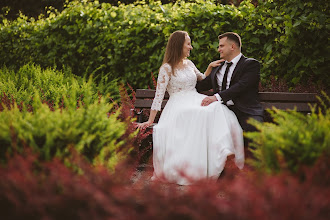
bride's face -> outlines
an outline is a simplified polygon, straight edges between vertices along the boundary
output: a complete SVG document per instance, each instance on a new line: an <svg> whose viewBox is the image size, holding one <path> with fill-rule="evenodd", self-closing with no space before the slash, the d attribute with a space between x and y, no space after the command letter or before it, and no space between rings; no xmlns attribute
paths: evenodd
<svg viewBox="0 0 330 220"><path fill-rule="evenodd" d="M190 56L190 52L193 48L191 44L191 40L189 36L187 34L185 37L185 41L183 47L183 57L185 58Z"/></svg>

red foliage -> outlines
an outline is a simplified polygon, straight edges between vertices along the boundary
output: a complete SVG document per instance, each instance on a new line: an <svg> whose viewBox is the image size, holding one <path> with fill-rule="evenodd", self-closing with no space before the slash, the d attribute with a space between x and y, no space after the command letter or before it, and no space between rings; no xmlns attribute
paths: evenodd
<svg viewBox="0 0 330 220"><path fill-rule="evenodd" d="M11 96L11 97L5 93L4 92L1 96L0 107L0 112L4 110L6 108L10 110L10 109L14 107L15 103L15 101L12 95Z"/></svg>
<svg viewBox="0 0 330 220"><path fill-rule="evenodd" d="M132 94L132 100L130 97L126 88L122 85L119 88L121 100L121 114L120 116L123 120L128 119L133 116L132 113L132 112L134 109L135 96L135 92L133 88L129 85L128 85L131 90Z"/></svg>
<svg viewBox="0 0 330 220"><path fill-rule="evenodd" d="M71 160L77 167L67 168L59 159L54 159L50 162L37 162L34 154L27 150L24 155L16 155L10 159L7 165L0 168L0 211L2 219L249 219L253 220L264 219L319 219L329 219L330 213L330 194L328 158L324 158L315 166L306 170L308 174L304 181L285 173L275 176L268 176L254 172L241 172L233 178L225 178L215 183L207 181L203 181L191 186L180 186L155 182L150 183L145 177L134 183L130 180L132 167L127 164L122 164L117 170L115 174L111 174L102 167L93 167L76 155ZM79 174L75 171L78 166L84 174Z"/></svg>
<svg viewBox="0 0 330 220"><path fill-rule="evenodd" d="M157 81L152 71L151 74L153 85L153 89L156 89L157 85Z"/></svg>
<svg viewBox="0 0 330 220"><path fill-rule="evenodd" d="M152 135L152 130L144 131L140 131L137 135L132 138L128 138L132 133L136 131L137 127L135 122L131 122L131 118L135 118L139 109L135 109L134 104L136 98L134 89L128 84L130 91L131 97L128 91L124 85L120 85L119 88L121 100L120 105L119 105L110 98L110 99L115 105L115 109L120 111L119 120L126 122L128 126L125 133L121 138L127 141L130 141L126 144L130 146L135 146L135 148L130 154L130 158L134 159L131 161L134 165L138 165L141 161L145 162L149 159L152 145L151 144L150 138L152 138L151 133ZM125 150L128 148L124 147L122 148Z"/></svg>

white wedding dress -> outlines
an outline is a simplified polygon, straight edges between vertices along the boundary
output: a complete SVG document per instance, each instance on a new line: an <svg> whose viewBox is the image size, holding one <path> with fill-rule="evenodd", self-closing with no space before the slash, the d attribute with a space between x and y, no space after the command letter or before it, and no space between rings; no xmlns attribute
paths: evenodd
<svg viewBox="0 0 330 220"><path fill-rule="evenodd" d="M171 68L169 64L163 64L160 69L157 83L156 94L151 109L160 110L164 95L167 89L170 97L161 115L158 123L153 129L153 160L154 172L151 180L159 180L184 185L188 185L197 180L208 178L217 179L223 169L228 155L235 154L235 164L241 169L244 167L244 151L242 130L234 113L225 106L219 102L214 102L208 106L201 106L201 102L207 96L197 92L195 88L197 80L205 78L205 75L200 72L190 60L185 60L185 68L175 70L174 75L171 75Z"/></svg>

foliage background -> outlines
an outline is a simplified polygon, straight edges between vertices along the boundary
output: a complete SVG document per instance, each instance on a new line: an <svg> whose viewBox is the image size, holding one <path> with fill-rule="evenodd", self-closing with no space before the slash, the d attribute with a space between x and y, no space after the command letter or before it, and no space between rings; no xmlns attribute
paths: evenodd
<svg viewBox="0 0 330 220"><path fill-rule="evenodd" d="M62 11L63 7L66 2L75 1L73 0L2 0L0 3L0 8L2 11L7 13L7 18L14 19L19 16L20 12L28 16L37 18L41 14L45 14L46 12L45 8L50 7L50 6ZM216 0L215 3L220 4L233 4L238 5L243 0ZM119 1L115 0L99 0L100 3L109 3L112 5L118 6ZM126 4L130 4L138 1L136 0L121 0L120 2ZM172 3L176 3L176 0L161 0L162 4ZM146 0L147 4L150 1ZM256 3L257 0L252 1ZM191 3L194 0L190 0Z"/></svg>
<svg viewBox="0 0 330 220"><path fill-rule="evenodd" d="M132 4L120 4L116 6L96 1L92 2L71 2L65 5L63 11L59 12L49 9L46 16L42 16L36 20L22 16L12 22L4 18L1 25L0 40L1 49L0 54L1 65L18 67L32 61L44 67L54 66L71 68L72 72L77 75L106 75L111 79L120 79L136 88L145 88L151 85L150 73L157 73L161 64L167 39L172 32L179 29L186 30L190 33L194 49L190 57L201 71L205 70L209 62L218 58L217 47L217 36L221 33L229 31L237 31L243 38L243 52L246 56L253 57L261 61L262 65L262 82L265 86L269 81L269 77L273 76L276 80L282 79L289 83L289 87L293 88L297 84L310 82L322 85L324 89L330 86L330 80L328 76L329 69L328 42L329 30L328 1L321 0L316 3L308 0L300 1L295 0L274 2L270 0L259 1L257 8L248 1L241 2L239 6L217 4L211 1L197 1L191 2L178 1L174 3L163 4L159 1L139 2Z"/></svg>
<svg viewBox="0 0 330 220"><path fill-rule="evenodd" d="M306 116L293 112L276 111L273 116L275 124L256 124L261 132L248 134L256 146L253 168L246 166L242 172L231 170L217 183L204 182L184 188L173 185L147 182L151 175L147 170L147 176L134 183L134 176L137 172L136 162L142 141L150 132L136 134L129 117L134 99L130 100L125 90L121 92L121 106L109 103L115 94L119 92L117 84L120 80L135 87L146 87L151 85L150 73L156 73L161 63L167 38L176 29L188 30L192 38L194 49L191 58L201 70L205 69L208 62L219 57L216 51L218 33L234 30L243 36L243 54L260 59L263 65L262 75L264 87L277 81L285 80L293 87L300 83L322 83L325 87L329 87L328 46L329 26L328 1L320 0L317 4L309 0L281 0L277 1L265 0L252 4L248 1L234 1L236 6L219 4L219 1L171 1L170 5L152 1L113 5L95 1L70 2L57 10L51 7L46 10L46 15L27 17L23 15L16 19L11 19L5 8L1 14L0 35L0 163L0 211L6 219L20 219L38 216L49 219L102 219L106 218L125 219L130 218L153 219L158 218L169 219L219 219L329 219L330 174L329 169L329 107ZM231 168L229 159L225 169ZM129 155L126 161L122 160L125 155ZM51 2L46 0L39 3Z"/></svg>

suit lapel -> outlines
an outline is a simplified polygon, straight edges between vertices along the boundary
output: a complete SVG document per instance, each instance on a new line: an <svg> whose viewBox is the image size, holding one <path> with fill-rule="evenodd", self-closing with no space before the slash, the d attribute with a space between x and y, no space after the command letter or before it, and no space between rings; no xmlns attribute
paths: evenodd
<svg viewBox="0 0 330 220"><path fill-rule="evenodd" d="M210 76L212 77L212 80L213 86L212 86L215 93L217 93L219 89L219 87L217 79L217 74L224 64L225 62L222 63L222 64L214 69L213 70L211 74L214 74Z"/></svg>
<svg viewBox="0 0 330 220"><path fill-rule="evenodd" d="M220 63L222 64L211 71L213 72L212 79L213 81L217 81L216 76L220 69L221 69L225 62L222 62L224 63Z"/></svg>
<svg viewBox="0 0 330 220"><path fill-rule="evenodd" d="M234 70L231 78L230 83L231 85L231 83L234 79L237 74L241 69L243 66L244 61L245 63L246 57L243 55L242 55L236 66Z"/></svg>

